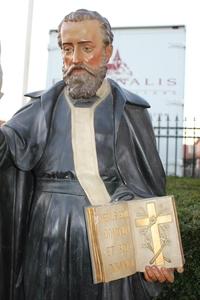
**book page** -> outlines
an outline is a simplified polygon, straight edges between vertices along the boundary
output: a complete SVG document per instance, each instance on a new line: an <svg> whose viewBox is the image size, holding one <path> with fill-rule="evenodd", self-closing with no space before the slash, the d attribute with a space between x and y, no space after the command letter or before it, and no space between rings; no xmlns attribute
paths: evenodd
<svg viewBox="0 0 200 300"><path fill-rule="evenodd" d="M128 202L132 230L134 242L135 251L136 267L137 271L143 272L145 270L145 266L154 265L168 267L179 267L183 266L182 246L180 240L179 229L177 226L176 212L174 210L174 200L172 196L165 196L163 197L158 197L145 199L133 200Z"/></svg>
<svg viewBox="0 0 200 300"><path fill-rule="evenodd" d="M92 252L98 253L99 256L98 261L100 261L102 265L102 276L101 281L106 282L129 276L135 272L135 265L134 250L132 240L132 233L130 225L129 211L128 207L127 202L123 202L119 203L93 207L96 236L97 236L98 240L95 245L92 246L98 249L94 250L93 248ZM99 277L94 274L93 276L94 280ZM93 273L97 268L93 266ZM94 265L95 264L95 260L92 260Z"/></svg>

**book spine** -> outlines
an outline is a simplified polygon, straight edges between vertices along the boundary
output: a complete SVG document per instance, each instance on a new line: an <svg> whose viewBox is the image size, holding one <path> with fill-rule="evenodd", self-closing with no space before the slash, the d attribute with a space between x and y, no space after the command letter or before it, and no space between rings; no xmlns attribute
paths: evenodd
<svg viewBox="0 0 200 300"><path fill-rule="evenodd" d="M86 223L87 227L89 244L90 250L91 250L93 255L91 255L92 266L93 278L94 283L99 283L104 281L104 273L102 269L103 264L102 263L101 253L100 248L95 220L96 218L95 213L95 209L92 207L88 207L85 209L86 219Z"/></svg>

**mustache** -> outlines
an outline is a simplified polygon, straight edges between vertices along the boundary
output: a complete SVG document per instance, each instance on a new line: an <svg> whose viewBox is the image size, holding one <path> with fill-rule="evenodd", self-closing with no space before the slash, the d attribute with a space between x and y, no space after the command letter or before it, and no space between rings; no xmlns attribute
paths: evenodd
<svg viewBox="0 0 200 300"><path fill-rule="evenodd" d="M84 70L86 71L93 76L97 75L95 73L95 72L88 67L83 64L79 64L77 65L72 65L66 70L64 70L65 76L67 76L71 75L71 73L75 70Z"/></svg>

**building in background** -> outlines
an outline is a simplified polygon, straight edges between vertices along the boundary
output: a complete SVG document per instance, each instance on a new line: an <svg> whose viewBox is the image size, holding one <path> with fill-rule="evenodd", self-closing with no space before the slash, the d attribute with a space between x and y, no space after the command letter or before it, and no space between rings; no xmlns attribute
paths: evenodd
<svg viewBox="0 0 200 300"><path fill-rule="evenodd" d="M2 91L1 93L3 78L3 74L1 66L1 42L0 45L0 100L3 95ZM0 128L1 126L4 122L4 121L0 119Z"/></svg>
<svg viewBox="0 0 200 300"><path fill-rule="evenodd" d="M2 88L3 74L1 66L1 42L0 45L0 99L3 95L3 93L1 91Z"/></svg>
<svg viewBox="0 0 200 300"><path fill-rule="evenodd" d="M192 144L184 144L184 163L185 167L184 170L184 174L185 176L194 177L200 177L200 138L197 138L195 142Z"/></svg>

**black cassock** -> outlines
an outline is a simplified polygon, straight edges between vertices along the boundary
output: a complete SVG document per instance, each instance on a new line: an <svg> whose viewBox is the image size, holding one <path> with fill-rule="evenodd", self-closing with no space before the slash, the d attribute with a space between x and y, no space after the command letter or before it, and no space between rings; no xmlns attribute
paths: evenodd
<svg viewBox="0 0 200 300"><path fill-rule="evenodd" d="M147 283L139 273L124 279L114 281L110 283L93 285L92 274L84 216L84 207L90 204L75 175L71 137L71 116L70 109L63 92L64 82L59 82L47 92L40 94L35 93L30 103L19 111L7 124L2 127L0 134L0 164L1 168L0 181L0 244L0 299L9 300L115 300L150 299L150 295L158 295L160 288L159 284ZM110 80L112 92L95 110L94 125L99 172L112 199L117 200L123 199L128 200L135 196L148 197L155 195L160 196L164 194L165 182L165 175L156 149L154 135L146 108L148 104L141 98L120 88L116 83Z"/></svg>

